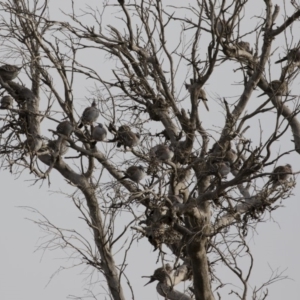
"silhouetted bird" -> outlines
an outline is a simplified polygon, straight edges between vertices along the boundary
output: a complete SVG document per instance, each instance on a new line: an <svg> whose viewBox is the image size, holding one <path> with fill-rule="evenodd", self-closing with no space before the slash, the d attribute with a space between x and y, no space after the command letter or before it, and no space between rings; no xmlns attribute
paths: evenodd
<svg viewBox="0 0 300 300"><path fill-rule="evenodd" d="M87 107L84 111L81 118L81 122L79 126L77 127L81 128L85 125L93 125L93 122L96 122L100 114L99 110L97 108L95 100L92 103L91 107Z"/></svg>
<svg viewBox="0 0 300 300"><path fill-rule="evenodd" d="M13 104L13 98L11 96L7 95L5 96L3 96L1 100L1 103L0 108L4 109L8 109L12 108Z"/></svg>
<svg viewBox="0 0 300 300"><path fill-rule="evenodd" d="M106 139L107 133L106 129L104 128L103 124L99 123L98 124L96 127L94 127L92 134L92 138L97 141L102 141Z"/></svg>
<svg viewBox="0 0 300 300"><path fill-rule="evenodd" d="M64 121L60 122L56 128L57 132L64 135L68 137L70 136L74 129L74 128L71 122L66 120L67 121Z"/></svg>
<svg viewBox="0 0 300 300"><path fill-rule="evenodd" d="M139 182L146 176L146 172L145 174L144 170L143 166L139 165L140 166L131 166L124 172L125 176L120 179L121 180L128 178L133 181L139 184Z"/></svg>
<svg viewBox="0 0 300 300"><path fill-rule="evenodd" d="M160 161L169 161L173 158L174 154L173 150L168 145L160 144L155 146L150 149L150 158L154 158Z"/></svg>
<svg viewBox="0 0 300 300"><path fill-rule="evenodd" d="M5 65L0 66L0 75L3 81L10 81L16 78L18 75L22 67L18 67L14 65L5 64Z"/></svg>
<svg viewBox="0 0 300 300"><path fill-rule="evenodd" d="M288 180L290 177L293 171L292 172L292 168L290 164L286 164L285 166L280 166L276 167L270 176L270 181L272 181L275 183L276 183Z"/></svg>
<svg viewBox="0 0 300 300"><path fill-rule="evenodd" d="M299 64L300 64L300 48L294 48L290 50L289 50L286 56L279 60L274 63L277 64L287 60L288 62L289 63L294 62L292 63Z"/></svg>
<svg viewBox="0 0 300 300"><path fill-rule="evenodd" d="M258 97L260 97L268 93L269 92L276 96L280 96L285 95L288 93L288 85L286 81L280 82L282 81L277 80L273 80L275 81L270 82L267 92L265 92L259 95Z"/></svg>
<svg viewBox="0 0 300 300"><path fill-rule="evenodd" d="M142 276L145 277L150 277L150 281L143 286L145 286L157 280L161 283L165 283L165 284L171 281L170 276L171 271L172 273L172 268L169 263L163 266L165 267L161 267L155 270L153 275L151 276Z"/></svg>

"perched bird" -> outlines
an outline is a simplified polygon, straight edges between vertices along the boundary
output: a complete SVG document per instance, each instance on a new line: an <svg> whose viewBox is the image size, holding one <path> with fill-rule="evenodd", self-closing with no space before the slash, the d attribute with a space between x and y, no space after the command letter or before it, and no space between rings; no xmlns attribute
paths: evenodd
<svg viewBox="0 0 300 300"><path fill-rule="evenodd" d="M270 181L273 181L271 182L276 183L288 180L290 177L293 171L292 172L292 168L290 164L286 164L285 166L280 166L276 167L270 176Z"/></svg>
<svg viewBox="0 0 300 300"><path fill-rule="evenodd" d="M27 102L36 102L37 100L37 98L35 94L28 88L27 88L24 86L13 81L10 81L9 85L12 90L13 90L14 94L14 100L16 100L19 104L23 104L24 101L26 105Z"/></svg>
<svg viewBox="0 0 300 300"><path fill-rule="evenodd" d="M137 184L146 176L146 172L145 174L143 166L139 165L140 166L131 166L124 172L125 176L120 179L121 180L128 178L137 183Z"/></svg>
<svg viewBox="0 0 300 300"><path fill-rule="evenodd" d="M7 95L5 96L3 96L1 100L1 103L0 108L4 109L8 109L12 108L13 102L13 98L11 96Z"/></svg>
<svg viewBox="0 0 300 300"><path fill-rule="evenodd" d="M117 138L118 144L117 142L117 147L120 147L122 144L126 150L127 146L128 147L132 148L138 145L140 141L140 135L137 133L132 132L129 126L125 125L121 125L123 126L120 126L117 132Z"/></svg>
<svg viewBox="0 0 300 300"><path fill-rule="evenodd" d="M145 286L157 280L161 283L167 283L170 281L171 281L170 275L172 271L172 269L171 265L167 263L167 264L162 267L159 268L155 270L153 275L151 276L142 276L145 277L150 277L150 281L143 286Z"/></svg>
<svg viewBox="0 0 300 300"><path fill-rule="evenodd" d="M174 154L174 153L172 145L170 148L168 145L160 144L155 146L150 149L150 157L153 158L154 158L160 161L169 161L173 158Z"/></svg>
<svg viewBox="0 0 300 300"><path fill-rule="evenodd" d="M24 144L29 152L31 152L31 154L36 154L39 149L43 146L43 141L40 137L36 137L28 136L28 137Z"/></svg>
<svg viewBox="0 0 300 300"><path fill-rule="evenodd" d="M106 129L104 128L103 124L99 123L98 124L96 127L94 127L92 134L92 138L97 141L102 141L106 139L107 133Z"/></svg>
<svg viewBox="0 0 300 300"><path fill-rule="evenodd" d="M218 162L213 164L213 171L218 173L224 178L226 178L229 173L231 172L230 163L231 162L225 161L223 162Z"/></svg>
<svg viewBox="0 0 300 300"><path fill-rule="evenodd" d="M65 121L60 122L56 128L57 132L64 135L68 137L70 136L74 129L74 128L71 122L67 120Z"/></svg>
<svg viewBox="0 0 300 300"><path fill-rule="evenodd" d="M22 67L18 67L13 65L6 64L1 66L0 67L0 75L3 81L10 81L16 78L18 75Z"/></svg>
<svg viewBox="0 0 300 300"><path fill-rule="evenodd" d="M61 156L67 153L69 149L69 143L65 140L52 140L48 141L48 147L54 152L56 152L58 150L59 155ZM59 150L58 148L59 146Z"/></svg>
<svg viewBox="0 0 300 300"><path fill-rule="evenodd" d="M267 91L258 96L259 97L260 97L266 94L269 92L276 96L280 96L285 95L288 93L288 85L286 81L281 82L280 80L275 80L271 82L270 83Z"/></svg>
<svg viewBox="0 0 300 300"><path fill-rule="evenodd" d="M238 48L240 48L240 49L245 51L249 53L253 53L252 52L250 48L250 43L243 41L241 41L237 43Z"/></svg>
<svg viewBox="0 0 300 300"><path fill-rule="evenodd" d="M217 22L216 27L216 31L217 35L222 37L223 38L230 38L230 37L232 33L231 27L229 25L225 20L218 19Z"/></svg>
<svg viewBox="0 0 300 300"><path fill-rule="evenodd" d="M193 89L196 94L197 92L197 99L203 100L203 102L208 112L209 110L208 106L206 102L208 101L206 94L206 93L201 87L200 89L200 84L196 82L195 83L193 79L190 79L190 84L185 83L185 85L186 89L191 93L192 93Z"/></svg>
<svg viewBox="0 0 300 300"><path fill-rule="evenodd" d="M289 64L291 62L292 62L296 64L300 64L300 48L294 48L289 50L286 56L279 60L274 63L277 64L287 60Z"/></svg>
<svg viewBox="0 0 300 300"><path fill-rule="evenodd" d="M98 118L100 114L99 110L97 108L95 100L92 103L91 107L87 107L83 112L81 119L81 122L79 126L77 127L81 128L85 125L93 125L93 121L94 123Z"/></svg>

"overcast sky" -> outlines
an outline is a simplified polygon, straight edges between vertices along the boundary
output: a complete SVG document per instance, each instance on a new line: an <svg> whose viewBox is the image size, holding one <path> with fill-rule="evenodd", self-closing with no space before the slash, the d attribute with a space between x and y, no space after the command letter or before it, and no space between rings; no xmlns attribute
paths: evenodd
<svg viewBox="0 0 300 300"><path fill-rule="evenodd" d="M72 299L72 295L83 296L88 294L87 289L93 290L95 294L102 290L96 287L104 283L102 277L95 274L91 279L90 274L91 269L87 269L83 266L70 268L77 260L68 258L70 253L62 249L54 249L50 251L44 251L45 243L49 237L33 221L39 220L40 216L28 207L34 208L48 218L55 225L65 228L75 229L89 236L89 232L70 199L64 194L75 191L58 174L54 169L51 174L51 184L50 189L46 183L33 185L32 177L27 170L17 178L7 170L1 170L0 177L2 191L0 217L1 254L0 259L0 299L7 300L28 299L33 300ZM298 258L299 246L298 222L300 189L298 185L294 191L294 196L282 202L282 207L266 217L266 222L258 225L255 231L249 233L248 237L255 259L254 270L250 281L253 288L267 280L274 270L285 271L284 275L291 278L272 285L269 289L269 298L273 300L296 299L299 290L300 278L299 272L300 262ZM133 249L129 252L127 274L135 291L135 299L151 300L162 298L156 294L155 284L143 287L146 281L140 276L149 275L160 265L154 265L158 255L144 238L134 244ZM230 101L230 97L236 96L241 92L241 88L234 85L235 81L238 77L232 73L233 65L230 64L218 69L205 88L209 96L209 102L210 112L202 116L202 121L208 128L222 126L224 121L223 112L217 100L218 96L225 97ZM258 137L259 124L263 129L265 138L272 129L273 117L270 113L251 126L248 134L255 143ZM59 9L69 11L69 1L56 1L49 1L52 8L51 15L52 19L62 19ZM283 164L291 163L295 172L300 171L299 155L293 153L279 162ZM83 81L75 97L81 105L85 105L85 96L91 83ZM250 15L264 13L263 0L250 2L248 6ZM284 53L285 43L283 38L274 42L273 50L278 49L272 58L273 62ZM292 147L291 142L292 137L290 129L284 139L278 142L278 150L283 151ZM280 64L272 67L272 80L279 78ZM256 101L262 101L255 98L261 91L257 90L253 95L253 107L257 106ZM95 61L94 57L85 56L87 64L93 65ZM293 88L294 95L299 91L299 81L295 81ZM175 5L183 4L180 0L174 1L169 0L164 2ZM294 24L294 32L299 33L299 21ZM106 17L111 19L117 17L108 10ZM276 24L282 23L283 7ZM88 0L89 5L93 6L101 1ZM126 286L125 291L127 299L131 299L129 290ZM254 42L255 32L247 39ZM110 299L102 295L98 295L97 299ZM26 76L23 71L20 76L24 81ZM273 2L282 6L282 0ZM109 68L109 64L105 63L105 68ZM79 105L78 112L83 111ZM103 68L99 72L107 72ZM125 220L130 217L123 215ZM170 35L169 39L177 37ZM231 282L230 276L227 282Z"/></svg>

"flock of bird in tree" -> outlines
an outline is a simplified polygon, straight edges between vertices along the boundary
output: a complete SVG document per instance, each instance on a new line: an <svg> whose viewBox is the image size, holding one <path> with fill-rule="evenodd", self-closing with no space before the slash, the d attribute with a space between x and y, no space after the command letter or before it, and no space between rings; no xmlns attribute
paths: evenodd
<svg viewBox="0 0 300 300"><path fill-rule="evenodd" d="M96 127L94 124L100 115L96 102L94 100L92 105L84 109L78 128L90 125L91 129L91 142L96 143L106 141L107 135L107 131L101 122ZM111 125L109 129L116 137L110 141L117 142L117 147L123 146L125 148L133 148L139 145L140 141L140 135L132 131L129 126L123 125L116 129ZM151 159L160 162L171 162L174 155L174 149L173 145L159 144L150 149L149 155ZM276 184L280 182L285 181L289 178L292 173L291 165L287 164L283 166L276 167L270 177L270 180ZM125 176L121 180L127 178L138 184L147 175L142 165L137 166L131 166L124 172ZM7 64L0 66L0 76L4 82L11 81L17 77L22 67ZM275 96L281 96L288 94L288 85L286 81L275 80L269 83L268 92L270 92ZM274 63L288 62L288 66L293 65L300 66L300 48L295 48L288 51L287 55ZM231 171L231 163L226 160L226 154L223 159L216 161L214 165L214 170L224 179ZM69 138L76 127L69 121L66 120L59 123L56 129L59 134ZM64 139L59 138L57 141L48 141L47 147L53 151L57 150L57 144L59 140L59 155L63 155L68 151L69 143ZM36 153L43 145L42 141L36 143L35 139L29 137L27 140L27 147L31 153ZM6 95L1 98L0 109L12 109L13 105L13 99L10 95ZM208 110L206 93L202 88L198 92L198 99L202 100ZM237 44L241 49L250 52L250 44L242 41ZM186 84L186 89L190 92L194 82L192 79L190 84ZM227 155L234 154L234 149L229 149ZM266 94L262 93L259 97Z"/></svg>

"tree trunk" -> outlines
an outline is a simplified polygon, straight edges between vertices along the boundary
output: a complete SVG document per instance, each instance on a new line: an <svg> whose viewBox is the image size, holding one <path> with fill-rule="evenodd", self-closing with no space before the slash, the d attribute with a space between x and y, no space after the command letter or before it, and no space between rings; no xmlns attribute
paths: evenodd
<svg viewBox="0 0 300 300"><path fill-rule="evenodd" d="M207 238L201 237L196 237L189 243L187 248L189 256L191 260L193 275L194 288L195 292L196 300L213 300L215 299L212 292L211 287L210 281L211 281L209 273L207 256L206 253L206 242Z"/></svg>

